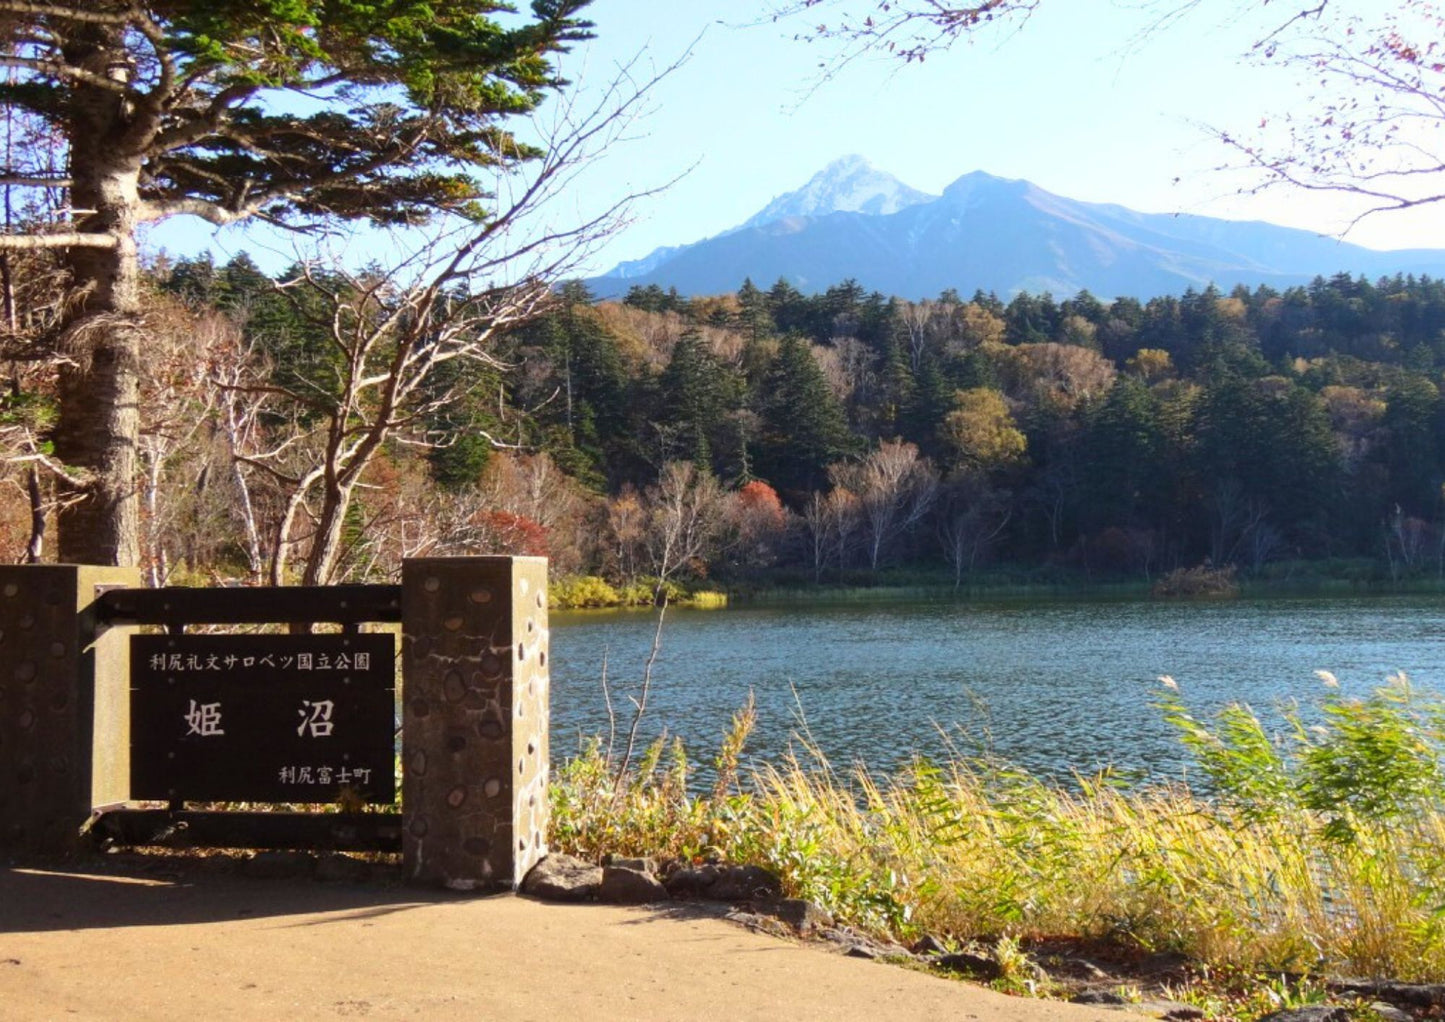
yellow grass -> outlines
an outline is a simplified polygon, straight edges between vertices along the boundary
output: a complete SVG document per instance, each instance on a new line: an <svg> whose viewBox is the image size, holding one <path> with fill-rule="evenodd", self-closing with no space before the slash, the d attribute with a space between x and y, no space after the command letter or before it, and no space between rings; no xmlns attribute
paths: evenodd
<svg viewBox="0 0 1445 1022"><path fill-rule="evenodd" d="M1098 782L1067 789L986 764L919 765L897 776L882 778L861 769L844 778L822 765L789 760L757 771L740 789L724 784L704 798L686 793L686 762L676 750L668 766L658 745L638 775L618 783L596 747L563 768L554 787L554 846L589 857L609 851L691 859L714 854L775 869L792 895L813 899L854 925L904 938L922 932L965 939L1076 936L1122 940L1149 949L1176 949L1210 965L1241 969L1379 976L1421 981L1445 979L1441 908L1445 903L1445 820L1433 806L1384 824L1358 821L1352 842L1325 841L1319 818L1288 807L1265 819L1239 813L1180 787L1124 792Z"/></svg>

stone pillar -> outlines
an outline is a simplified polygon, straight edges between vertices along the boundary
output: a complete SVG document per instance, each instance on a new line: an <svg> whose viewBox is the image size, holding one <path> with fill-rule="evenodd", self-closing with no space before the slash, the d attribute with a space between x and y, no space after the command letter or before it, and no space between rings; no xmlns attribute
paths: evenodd
<svg viewBox="0 0 1445 1022"><path fill-rule="evenodd" d="M140 584L137 569L62 565L0 566L0 856L66 856L81 848L80 830L95 806L126 801L129 793L129 629L111 629L98 636L92 605L100 589Z"/></svg>
<svg viewBox="0 0 1445 1022"><path fill-rule="evenodd" d="M403 781L402 786L404 864L409 879L459 890L516 888L529 869L546 853L548 749L548 637L545 557L492 557L407 559L403 565L402 620Z"/></svg>

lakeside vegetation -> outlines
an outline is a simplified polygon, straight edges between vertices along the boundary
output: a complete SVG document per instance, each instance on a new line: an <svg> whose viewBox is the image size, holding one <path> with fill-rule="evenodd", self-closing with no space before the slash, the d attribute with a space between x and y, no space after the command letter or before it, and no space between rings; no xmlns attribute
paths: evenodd
<svg viewBox="0 0 1445 1022"><path fill-rule="evenodd" d="M695 580L665 584L668 606L717 610L737 606L815 606L854 603L876 604L917 601L1196 598L1256 599L1319 596L1397 595L1445 593L1445 580L1429 573L1403 578L1391 577L1386 565L1366 559L1331 560L1284 562L1244 575L1227 570L1214 573L1205 568L1179 569L1154 581L1089 577L1070 572L1010 569L1002 565L974 573L962 584L955 584L947 570L907 570L882 573L852 572L821 582L783 572L756 575L745 581ZM645 576L630 584L614 584L599 576L560 576L549 584L549 600L552 610L649 608L657 604L657 580Z"/></svg>
<svg viewBox="0 0 1445 1022"><path fill-rule="evenodd" d="M553 847L596 860L607 852L692 862L714 856L767 867L781 875L788 894L813 900L849 925L906 942L929 933L956 946L996 947L1003 940L1024 951L1040 940L1070 938L1132 952L1180 951L1203 978L1247 975L1384 977L1415 981L1445 981L1445 771L1445 705L1398 674L1364 700L1340 697L1331 676L1320 672L1327 693L1317 718L1288 710L1273 730L1246 706L1233 706L1206 722L1188 713L1170 679L1162 679L1157 705L1190 750L1212 794L1205 795L1183 784L1127 789L1105 774L1058 786L996 761L960 758L944 763L918 762L890 777L858 769L841 773L817 755L746 769L742 753L756 718L751 704L739 711L714 760L716 781L707 794L691 794L687 778L693 766L680 744L656 743L622 776L608 751L595 742L557 771L553 785Z"/></svg>

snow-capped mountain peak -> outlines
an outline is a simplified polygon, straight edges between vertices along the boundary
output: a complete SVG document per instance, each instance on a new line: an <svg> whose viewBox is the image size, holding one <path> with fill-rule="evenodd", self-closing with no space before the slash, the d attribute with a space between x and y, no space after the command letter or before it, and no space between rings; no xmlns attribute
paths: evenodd
<svg viewBox="0 0 1445 1022"><path fill-rule="evenodd" d="M758 226L790 217L816 217L838 212L854 212L875 215L887 215L936 198L911 187L889 174L874 167L860 155L847 155L831 162L800 188L777 197L741 226L745 228Z"/></svg>

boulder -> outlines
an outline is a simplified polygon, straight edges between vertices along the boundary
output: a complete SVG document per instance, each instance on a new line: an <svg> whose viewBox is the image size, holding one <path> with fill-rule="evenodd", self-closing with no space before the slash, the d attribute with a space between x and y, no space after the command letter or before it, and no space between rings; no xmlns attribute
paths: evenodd
<svg viewBox="0 0 1445 1022"><path fill-rule="evenodd" d="M936 956L928 959L928 964L947 970L961 973L980 981L987 982L998 978L1003 974L997 962L990 958L965 952L959 952Z"/></svg>
<svg viewBox="0 0 1445 1022"><path fill-rule="evenodd" d="M948 953L948 949L945 944L933 935L926 934L913 943L910 949L915 955L943 955Z"/></svg>
<svg viewBox="0 0 1445 1022"><path fill-rule="evenodd" d="M1419 984L1385 980L1336 979L1329 982L1329 989L1334 992L1372 998L1395 1005L1403 1005L1419 1008L1427 1008L1438 1005L1445 1005L1445 984Z"/></svg>
<svg viewBox="0 0 1445 1022"><path fill-rule="evenodd" d="M601 882L596 895L599 901L616 904L642 904L669 900L667 889L650 872L621 865L607 865L602 868Z"/></svg>
<svg viewBox="0 0 1445 1022"><path fill-rule="evenodd" d="M1350 1011L1340 1006L1314 1005L1313 1006L1285 1009L1261 1017L1260 1022L1350 1022Z"/></svg>
<svg viewBox="0 0 1445 1022"><path fill-rule="evenodd" d="M782 921L800 934L810 934L817 930L828 928L833 925L833 919L827 911L814 903L803 899L764 899L755 901L753 905L756 912Z"/></svg>
<svg viewBox="0 0 1445 1022"><path fill-rule="evenodd" d="M762 867L750 865L720 864L706 864L699 866L689 866L676 870L666 881L667 891L674 897L694 898L721 901L748 901L756 898L771 899L779 898L782 893L781 881L774 873Z"/></svg>
<svg viewBox="0 0 1445 1022"><path fill-rule="evenodd" d="M1136 1005L1131 1006L1132 1011L1152 1017L1173 1022L1187 1022L1206 1018L1206 1012L1199 1007L1176 1001L1175 1000L1144 1000Z"/></svg>
<svg viewBox="0 0 1445 1022"><path fill-rule="evenodd" d="M651 857L625 857L609 854L603 858L603 866L615 866L655 875L657 871L656 862Z"/></svg>
<svg viewBox="0 0 1445 1022"><path fill-rule="evenodd" d="M569 902L587 901L595 897L602 882L604 872L601 868L566 854L554 853L548 855L529 871L521 884L520 893L543 900Z"/></svg>
<svg viewBox="0 0 1445 1022"><path fill-rule="evenodd" d="M1129 1004L1129 1000L1117 992L1105 990L1084 991L1070 998L1073 1003L1089 1005L1122 1006Z"/></svg>

